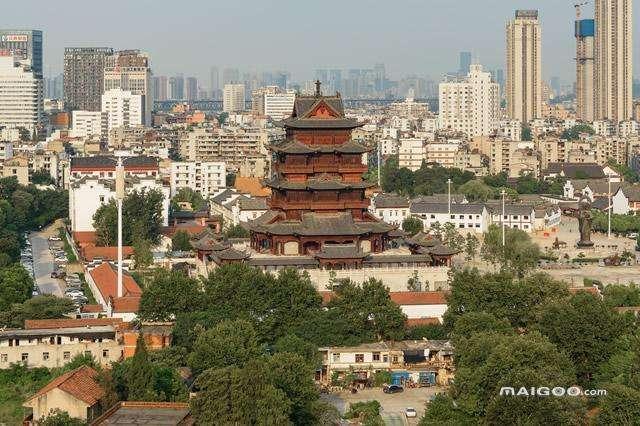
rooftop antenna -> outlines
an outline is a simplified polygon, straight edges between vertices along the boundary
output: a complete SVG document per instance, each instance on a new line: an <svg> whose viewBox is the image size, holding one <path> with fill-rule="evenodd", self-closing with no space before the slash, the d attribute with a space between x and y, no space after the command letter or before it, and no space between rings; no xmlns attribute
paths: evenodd
<svg viewBox="0 0 640 426"><path fill-rule="evenodd" d="M321 95L321 88L320 90L321 83L318 78L315 83L316 88L315 95L316 97L320 97Z"/></svg>
<svg viewBox="0 0 640 426"><path fill-rule="evenodd" d="M576 19L579 20L580 20L581 16L581 7L586 5L589 4L589 1L585 1L585 2L574 4L574 5L576 12Z"/></svg>

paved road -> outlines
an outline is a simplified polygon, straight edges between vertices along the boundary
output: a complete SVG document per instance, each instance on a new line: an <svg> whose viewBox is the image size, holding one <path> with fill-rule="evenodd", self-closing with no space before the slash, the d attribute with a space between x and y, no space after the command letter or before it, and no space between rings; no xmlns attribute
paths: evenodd
<svg viewBox="0 0 640 426"><path fill-rule="evenodd" d="M59 297L63 295L60 283L57 279L51 278L51 274L54 269L54 260L48 245L48 236L53 235L49 229L44 231L31 233L30 240L32 245L35 279L41 293L44 294L53 294Z"/></svg>

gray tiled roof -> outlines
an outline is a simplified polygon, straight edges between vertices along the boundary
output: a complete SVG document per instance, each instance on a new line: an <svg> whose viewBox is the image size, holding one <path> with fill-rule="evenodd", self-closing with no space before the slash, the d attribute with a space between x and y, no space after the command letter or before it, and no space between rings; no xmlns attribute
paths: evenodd
<svg viewBox="0 0 640 426"><path fill-rule="evenodd" d="M379 193L374 197L373 202L376 208L405 208L409 207L409 201L407 197L402 196L394 194L386 193Z"/></svg>
<svg viewBox="0 0 640 426"><path fill-rule="evenodd" d="M450 210L447 202L415 202L411 202L410 211L413 214L446 213ZM474 204L470 203L462 204L452 202L451 207L451 214L482 214L485 207L483 204Z"/></svg>
<svg viewBox="0 0 640 426"><path fill-rule="evenodd" d="M117 162L117 157L113 156L107 156L97 155L99 156L71 157L71 168L78 167L105 167L110 166L115 169ZM131 157L123 157L123 167L148 166L158 166L158 158L146 156L133 156Z"/></svg>
<svg viewBox="0 0 640 426"><path fill-rule="evenodd" d="M367 254L362 251L354 244L324 244L321 251L316 254L316 258L327 259L351 259L364 258L368 256Z"/></svg>
<svg viewBox="0 0 640 426"><path fill-rule="evenodd" d="M302 190L329 190L352 189L365 189L376 185L373 183L364 181L358 182L343 182L338 180L326 179L309 179L305 182L292 182L285 180L276 177L276 178L271 179L264 182L268 187L279 189Z"/></svg>
<svg viewBox="0 0 640 426"><path fill-rule="evenodd" d="M505 203L505 215L531 215L534 210L533 205L521 204ZM502 214L502 202L488 202L486 205L489 210L494 214Z"/></svg>
<svg viewBox="0 0 640 426"><path fill-rule="evenodd" d="M547 168L543 173L543 175L555 174L559 174L563 173L566 178L575 178L581 174L589 178L604 178L605 176L602 166L601 166L596 163L568 163L556 162L554 163L549 163Z"/></svg>
<svg viewBox="0 0 640 426"><path fill-rule="evenodd" d="M395 228L383 222L379 221L355 221L350 213L323 214L307 213L302 215L302 220L283 220L272 223L267 223L256 221L251 222L247 225L256 232L270 233L276 235L289 235L293 234L305 236L326 236L349 235L364 235L370 233L385 233L390 231Z"/></svg>

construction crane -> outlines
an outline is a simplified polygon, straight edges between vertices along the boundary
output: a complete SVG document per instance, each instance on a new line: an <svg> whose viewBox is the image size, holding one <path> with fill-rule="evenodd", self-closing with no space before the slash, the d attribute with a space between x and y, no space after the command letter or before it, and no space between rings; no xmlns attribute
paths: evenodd
<svg viewBox="0 0 640 426"><path fill-rule="evenodd" d="M574 4L574 8L576 9L576 16L577 20L580 20L581 14L581 7L586 5L589 4L589 1L585 1L585 2Z"/></svg>

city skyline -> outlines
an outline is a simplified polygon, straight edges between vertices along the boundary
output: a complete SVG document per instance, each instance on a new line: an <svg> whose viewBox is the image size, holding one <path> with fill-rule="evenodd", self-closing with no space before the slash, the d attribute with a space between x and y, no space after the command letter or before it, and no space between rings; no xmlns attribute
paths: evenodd
<svg viewBox="0 0 640 426"><path fill-rule="evenodd" d="M368 68L379 62L385 63L390 78L395 79L411 74L439 80L442 74L457 70L459 52L470 51L474 60L488 69L505 69L504 45L504 27L516 9L539 9L542 28L543 77L546 81L555 76L569 83L574 81L575 40L573 36L574 4L547 0L505 2L490 0L478 4L468 1L451 4L438 0L425 4L415 1L405 1L393 6L396 15L390 17L381 7L369 7L370 3L354 2L343 4L330 0L326 6L309 14L304 5L288 1L277 8L254 2L216 5L196 0L192 6L198 13L183 22L175 14L158 7L158 3L145 1L127 4L128 14L122 15L117 1L108 7L98 7L91 15L100 14L101 19L91 19L81 2L71 1L62 9L28 0L19 7L5 7L6 20L14 28L34 28L44 30L44 74L54 76L61 72L64 47L110 46L118 50L132 48L140 49L150 54L154 75L192 74L207 86L210 66L238 68L242 71L253 72L284 70L291 71L293 80L301 81L312 79L316 68ZM140 15L153 24L150 31L139 31ZM593 3L583 8L583 18L593 17ZM36 19L30 11L36 7L43 12ZM275 18L285 23L277 27L272 26ZM228 38L234 28L239 37ZM242 33L237 32L238 21L242 23ZM61 25L67 20L73 20L73 25ZM117 28L110 24L115 21L121 23ZM635 24L634 37L640 27ZM308 52L294 55L287 52ZM153 28L169 29L155 32Z"/></svg>

